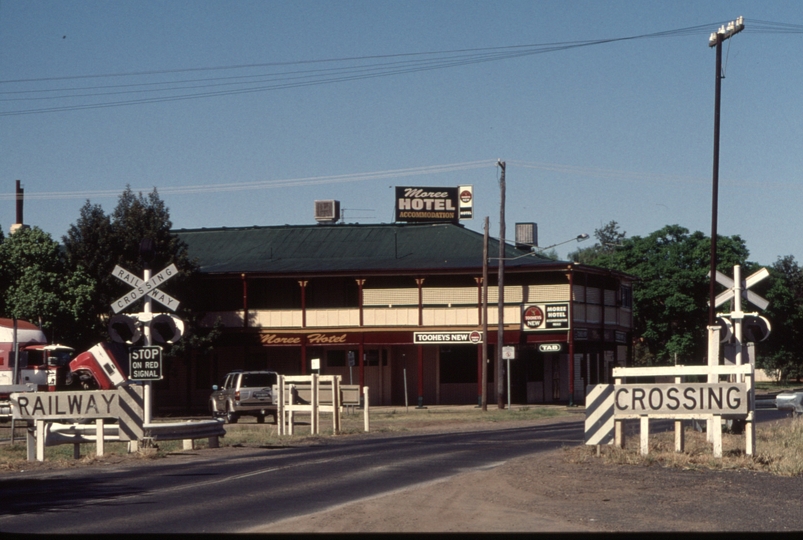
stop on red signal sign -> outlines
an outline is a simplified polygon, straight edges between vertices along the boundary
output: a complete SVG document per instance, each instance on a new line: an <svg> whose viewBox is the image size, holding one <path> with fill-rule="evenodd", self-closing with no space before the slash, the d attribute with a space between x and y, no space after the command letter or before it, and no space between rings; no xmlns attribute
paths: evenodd
<svg viewBox="0 0 803 540"><path fill-rule="evenodd" d="M130 372L129 379L138 381L159 380L163 379L162 372L162 351L160 346L145 346L143 347L134 347L129 350Z"/></svg>

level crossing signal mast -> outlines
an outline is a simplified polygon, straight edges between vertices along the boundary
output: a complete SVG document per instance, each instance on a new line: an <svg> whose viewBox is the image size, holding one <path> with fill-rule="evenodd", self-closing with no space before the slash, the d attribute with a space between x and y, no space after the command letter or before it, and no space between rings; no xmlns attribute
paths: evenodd
<svg viewBox="0 0 803 540"><path fill-rule="evenodd" d="M728 288L715 298L714 308L721 306L727 302L731 302L731 312L720 314L714 323L720 327L720 342L725 343L735 342L737 348L735 361L737 365L742 363L742 347L744 343L751 342L755 343L765 340L771 332L771 324L766 318L754 312L745 312L742 308L744 300L763 310L767 308L770 302L748 289L768 277L769 273L767 269L762 268L745 279L741 279L741 268L738 264L733 267L734 277L732 279L718 271L715 275L716 282Z"/></svg>
<svg viewBox="0 0 803 540"><path fill-rule="evenodd" d="M110 320L108 330L112 341L132 345L140 341L144 335L150 334L146 344L150 346L150 342L172 344L181 339L185 329L184 321L175 315L167 313L154 313L149 309L151 300L155 300L174 312L180 302L158 289L162 284L179 273L176 266L172 264L151 277L146 270L145 279L141 279L122 267L116 266L112 275L132 287L127 294L113 302L111 306L115 314ZM119 313L125 308L141 299L146 301L145 311L131 314Z"/></svg>

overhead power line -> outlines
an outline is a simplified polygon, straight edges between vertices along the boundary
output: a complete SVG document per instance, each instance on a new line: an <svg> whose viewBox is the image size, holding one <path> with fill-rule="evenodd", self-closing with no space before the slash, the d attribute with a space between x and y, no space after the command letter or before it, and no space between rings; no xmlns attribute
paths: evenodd
<svg viewBox="0 0 803 540"><path fill-rule="evenodd" d="M477 169L496 167L497 160L488 159L467 162L389 170L335 175L280 179L181 186L154 186L131 189L135 192L148 192L156 188L161 195L186 195L297 187L301 186L359 182L437 174ZM676 175L578 166L555 163L512 160L507 160L507 165L518 171L517 176L522 176L521 169L534 169L566 175L605 179L614 182L646 182L663 185L672 184L703 185L709 180L704 177ZM119 197L121 187L112 189L52 192L34 192L26 189L25 199L46 200L91 199ZM791 182L768 182L764 181L761 185L761 189L801 190L801 185ZM753 189L757 187L755 182L743 180L728 180L732 186ZM0 201L16 199L15 193L0 193Z"/></svg>
<svg viewBox="0 0 803 540"><path fill-rule="evenodd" d="M156 188L161 195L178 195L252 190L354 182L435 174L491 167L496 163L492 159L468 162L359 173L283 179L201 185L140 188L131 190L138 192L147 192ZM118 197L121 191L118 189L55 192L36 192L26 191L25 195L26 199L48 200L79 199ZM12 194L0 194L0 200L13 200L17 195Z"/></svg>
<svg viewBox="0 0 803 540"><path fill-rule="evenodd" d="M0 80L0 99L8 108L0 111L0 116L28 115L201 99L354 81L457 67L634 40L678 37L693 35L707 35L715 22L672 30L614 38L563 42L378 55L204 67ZM756 20L750 20L745 33L803 34L803 25ZM54 102L52 106L17 108L36 102ZM192 74L209 76L187 76Z"/></svg>
<svg viewBox="0 0 803 540"><path fill-rule="evenodd" d="M171 74L193 72L231 70L249 68L291 66L309 64L356 61L367 61L381 59L443 55L466 54L509 51L520 49L544 48L549 49L556 47L573 47L652 37L667 37L694 34L698 34L712 25L707 24L679 29L619 38L538 44L531 44L477 48L469 48L440 51L433 51L410 53L400 53L381 55L367 55L363 56L277 62L242 64L236 65L193 68L184 68L168 70L154 70L144 71L50 77L4 80L0 80L0 84L102 78L107 78Z"/></svg>
<svg viewBox="0 0 803 540"><path fill-rule="evenodd" d="M0 116L26 115L168 102L252 93L361 80L456 67L633 40L707 34L712 24L706 24L678 29L617 38L467 49L282 62L191 68L5 80L0 80L0 101L11 107L18 103L58 101L58 105L2 110ZM188 74L210 74L206 77L187 77ZM211 76L218 72L227 74Z"/></svg>
<svg viewBox="0 0 803 540"><path fill-rule="evenodd" d="M764 33L787 34L799 34L803 33L803 25L786 23L783 23L750 19L749 22L749 27L746 27L745 31L752 33Z"/></svg>

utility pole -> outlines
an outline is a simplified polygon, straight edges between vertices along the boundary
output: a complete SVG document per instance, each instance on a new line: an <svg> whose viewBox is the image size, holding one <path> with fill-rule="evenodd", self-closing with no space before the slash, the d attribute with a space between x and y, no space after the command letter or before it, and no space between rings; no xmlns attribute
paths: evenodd
<svg viewBox="0 0 803 540"><path fill-rule="evenodd" d="M708 325L713 327L716 317L715 292L717 257L717 223L718 201L719 159L720 123L721 84L722 74L722 42L744 29L744 20L742 16L720 27L718 31L709 36L709 47L716 47L715 96L714 135L713 180L712 199L712 215L711 238L709 297L709 310Z"/></svg>
<svg viewBox="0 0 803 540"><path fill-rule="evenodd" d="M498 409L504 409L504 397L503 368L502 355L504 343L504 269L505 247L505 179L506 166L505 162L498 160L497 165L501 168L501 173L499 182L500 186L500 223L499 246L498 281L498 322L496 355L497 371L497 403Z"/></svg>
<svg viewBox="0 0 803 540"><path fill-rule="evenodd" d="M488 355L488 323L487 319L488 313L488 256L489 234L489 217L486 216L484 222L483 258L482 295L482 358L481 381L481 409L487 412L487 377Z"/></svg>

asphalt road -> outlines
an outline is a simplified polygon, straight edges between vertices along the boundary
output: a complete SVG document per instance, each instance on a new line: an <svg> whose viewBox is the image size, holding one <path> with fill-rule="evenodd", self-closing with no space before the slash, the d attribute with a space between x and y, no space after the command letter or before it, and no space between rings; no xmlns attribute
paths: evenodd
<svg viewBox="0 0 803 540"><path fill-rule="evenodd" d="M440 434L377 436L355 439L328 439L322 445L256 449L232 448L215 451L213 459L180 454L142 466L67 469L40 473L5 473L0 478L0 531L23 533L146 533L238 532L266 526L273 522L441 480L469 471L493 468L510 459L583 441L583 422L559 422L519 428ZM775 410L759 410L759 421L771 420L785 414ZM655 423L653 430L668 429L671 422Z"/></svg>
<svg viewBox="0 0 803 540"><path fill-rule="evenodd" d="M317 446L268 449L231 449L217 453L213 460L170 457L148 466L113 470L84 468L32 475L20 473L0 479L0 531L23 533L150 533L238 532L265 525L278 520L323 510L334 506L439 480L467 471L492 468L512 458L582 441L582 426L579 421L491 431L336 440Z"/></svg>

